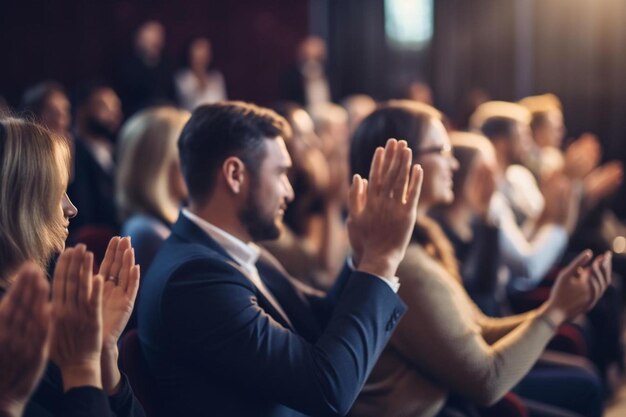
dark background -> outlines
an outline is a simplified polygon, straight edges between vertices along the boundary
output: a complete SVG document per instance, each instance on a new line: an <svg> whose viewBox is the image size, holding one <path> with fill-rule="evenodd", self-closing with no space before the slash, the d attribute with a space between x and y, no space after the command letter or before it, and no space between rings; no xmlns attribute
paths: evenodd
<svg viewBox="0 0 626 417"><path fill-rule="evenodd" d="M15 106L25 87L44 79L56 79L71 88L81 81L97 78L111 79L120 63L131 52L133 31L148 19L161 20L167 32L165 53L174 67L180 66L183 50L190 37L206 35L213 41L215 65L225 74L229 97L267 104L279 98L279 77L292 63L296 44L309 33L319 34L328 41L331 84L339 97L352 93L368 93L379 99L401 96L411 79L422 79L433 87L436 106L453 118L460 114L464 95L473 87L484 88L493 99L516 100L530 94L553 92L563 101L569 137L589 130L599 135L607 157L626 160L626 1L619 0L435 0L435 32L431 44L419 52L396 50L387 44L384 29L384 0L152 0L103 0L98 2L74 0L37 0L15 1L0 0L0 45L0 92Z"/></svg>

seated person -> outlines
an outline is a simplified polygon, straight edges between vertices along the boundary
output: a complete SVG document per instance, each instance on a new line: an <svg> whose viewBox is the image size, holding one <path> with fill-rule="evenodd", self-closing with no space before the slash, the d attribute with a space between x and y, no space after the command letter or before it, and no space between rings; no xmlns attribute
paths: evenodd
<svg viewBox="0 0 626 417"><path fill-rule="evenodd" d="M279 236L286 205L295 197L287 176L291 161L284 142L290 137L286 121L271 110L240 102L227 102L197 107L178 140L182 172L189 190L189 208L184 210L158 253L142 286L138 314L139 338L150 369L157 382L163 403L163 415L226 416L346 415L405 309L394 290L397 264L402 259L414 220L421 179L419 167L410 168L410 155L405 142L390 140L385 149L377 149L368 183L357 175L353 181L348 223L355 253L354 272L346 269L326 298L292 278L273 257L254 243Z"/></svg>
<svg viewBox="0 0 626 417"><path fill-rule="evenodd" d="M70 152L66 139L36 124L18 119L0 119L0 164L1 170L0 201L9 202L0 214L0 294L13 285L20 266L25 262L32 262L42 269L46 268L53 255L64 249L70 219L78 212L65 193L69 178L70 166ZM142 416L144 411L134 398L126 377L121 374L117 365L118 352L117 343L132 310L139 282L139 267L134 265L134 255L129 240L116 237L111 240L98 274L107 279L104 283L96 284L105 295L97 312L98 319L91 323L98 330L93 333L89 324L85 324L77 335L72 333L73 326L81 325L82 314L72 313L73 321L54 324L83 342L90 340L97 343L86 348L90 358L98 360L86 363L81 355L66 354L54 348L70 347L53 337L51 344L52 363L49 363L42 380L25 409L24 416L69 416L63 408L68 401L83 401L70 395L72 387L89 385L99 389L100 405L108 403L107 407L118 416ZM59 261L53 282L54 294L59 294L57 276L64 282L70 280L75 283L79 278L61 267L64 257ZM70 261L77 269L81 264L85 273L93 267L81 262L94 262L84 258L84 247L77 249L80 259ZM64 299L53 299L54 310L63 306L56 305ZM91 340L86 334L94 335Z"/></svg>
<svg viewBox="0 0 626 417"><path fill-rule="evenodd" d="M180 208L187 196L187 190L182 177L176 144L183 127L189 118L190 113L171 107L154 107L139 112L132 116L121 129L118 146L118 173L116 179L116 191L117 203L123 222L122 235L131 237L135 251L136 260L143 270L147 271L162 242L169 236L171 226L176 220Z"/></svg>
<svg viewBox="0 0 626 417"><path fill-rule="evenodd" d="M610 281L610 254L604 254L593 260L590 251L583 252L562 272L548 301L539 308L523 315L501 318L490 318L481 313L462 286L457 263L450 243L437 225L427 214L436 205L453 201L452 176L459 162L453 157L448 136L441 121L441 114L431 106L409 101L392 101L382 106L364 120L353 137L351 152L351 166L354 173L360 174L369 170L373 150L385 143L385 136L407 138L415 159L424 169L424 179L412 241L397 272L402 283L398 294L409 307L351 411L351 416L434 416L441 412L450 394L455 394L480 405L492 405L521 381L535 363L560 324L591 308L601 295ZM568 408L587 416L600 416L602 404L600 390L595 380L583 379L584 384L567 384L567 376L559 380L566 395L558 397L556 406ZM472 404L463 402L462 408L470 408ZM551 398L535 398L545 402Z"/></svg>

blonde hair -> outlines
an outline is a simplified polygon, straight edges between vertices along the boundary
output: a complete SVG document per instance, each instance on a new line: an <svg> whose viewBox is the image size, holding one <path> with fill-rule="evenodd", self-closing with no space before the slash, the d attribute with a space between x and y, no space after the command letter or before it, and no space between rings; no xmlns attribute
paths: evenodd
<svg viewBox="0 0 626 417"><path fill-rule="evenodd" d="M65 244L67 223L60 213L61 209L60 203L68 183L71 157L69 145L66 139L35 123L17 118L0 118L0 286L7 286L11 275L20 264L28 260L33 261L45 269L53 252L62 250Z"/></svg>
<svg viewBox="0 0 626 417"><path fill-rule="evenodd" d="M488 101L478 106L470 118L470 129L476 132L480 132L484 124L489 120L493 118L501 118L513 120L525 124L529 124L531 121L531 114L529 110L520 104L502 101Z"/></svg>
<svg viewBox="0 0 626 417"><path fill-rule="evenodd" d="M144 110L131 117L121 129L118 153L119 161L116 189L116 198L122 220L137 212L155 216L171 224L175 221L179 210L179 202L173 200L170 194L170 174L171 164L178 160L177 139L190 116L189 112L170 107L157 107Z"/></svg>

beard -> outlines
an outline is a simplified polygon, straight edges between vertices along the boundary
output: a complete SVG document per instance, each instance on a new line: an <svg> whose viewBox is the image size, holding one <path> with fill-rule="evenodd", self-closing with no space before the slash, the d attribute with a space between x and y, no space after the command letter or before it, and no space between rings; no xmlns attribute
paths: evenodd
<svg viewBox="0 0 626 417"><path fill-rule="evenodd" d="M117 129L116 129L101 121L91 116L87 121L87 128L90 133L95 136L104 137L112 143L116 142L117 133Z"/></svg>
<svg viewBox="0 0 626 417"><path fill-rule="evenodd" d="M246 203L239 214L239 218L253 241L274 240L278 238L281 232L281 226L276 222L275 213L267 213L263 206L262 201L263 197L259 192L258 179L253 175L251 181L250 188Z"/></svg>

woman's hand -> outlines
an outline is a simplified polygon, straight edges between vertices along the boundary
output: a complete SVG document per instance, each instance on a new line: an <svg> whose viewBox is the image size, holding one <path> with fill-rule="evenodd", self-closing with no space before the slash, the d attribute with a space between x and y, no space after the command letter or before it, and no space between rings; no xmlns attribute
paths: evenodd
<svg viewBox="0 0 626 417"><path fill-rule="evenodd" d="M58 260L53 279L53 318L51 346L51 359L60 367L65 391L75 387L86 386L102 387L100 364L100 357L102 346L102 302L103 282L101 276L92 277L93 255L83 244L63 251Z"/></svg>
<svg viewBox="0 0 626 417"><path fill-rule="evenodd" d="M117 343L132 313L139 285L140 273L139 265L135 265L134 252L131 246L130 238L113 237L110 241L98 274L104 281L103 312L103 344L101 362L103 388L110 395L114 394L118 389L121 378L117 363L118 354Z"/></svg>
<svg viewBox="0 0 626 417"><path fill-rule="evenodd" d="M48 359L49 327L51 314L51 306L48 300L50 288L40 268L31 263L26 263L19 271L16 279L0 303L0 416L21 416L25 406L41 377Z"/></svg>
<svg viewBox="0 0 626 417"><path fill-rule="evenodd" d="M544 306L544 314L547 314L556 325L560 324L590 310L599 300L610 283L612 274L611 259L611 253L607 252L597 257L590 263L592 256L592 252L588 250L583 252L560 273L553 288L549 299Z"/></svg>

